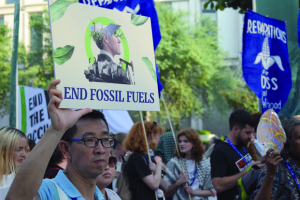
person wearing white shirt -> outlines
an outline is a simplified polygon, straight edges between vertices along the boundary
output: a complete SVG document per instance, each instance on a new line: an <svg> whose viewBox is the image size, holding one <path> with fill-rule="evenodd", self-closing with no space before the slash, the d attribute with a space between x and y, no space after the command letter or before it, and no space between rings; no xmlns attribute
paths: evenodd
<svg viewBox="0 0 300 200"><path fill-rule="evenodd" d="M7 194L17 172L19 167L23 162L26 156L28 149L28 140L25 134L21 131L12 127L2 127L0 130L0 200L4 200Z"/></svg>
<svg viewBox="0 0 300 200"><path fill-rule="evenodd" d="M164 176L164 180L168 183L169 187L165 193L165 197L169 197L173 195L173 200L189 199L188 195L191 195L192 199L197 200L207 200L209 196L213 196L216 192L213 186L211 179L211 169L210 160L203 156L204 151L198 133L193 129L184 129L177 133L177 137L178 145L179 152L176 151L175 156L167 164L168 173ZM184 171L183 173L181 165L181 161Z"/></svg>

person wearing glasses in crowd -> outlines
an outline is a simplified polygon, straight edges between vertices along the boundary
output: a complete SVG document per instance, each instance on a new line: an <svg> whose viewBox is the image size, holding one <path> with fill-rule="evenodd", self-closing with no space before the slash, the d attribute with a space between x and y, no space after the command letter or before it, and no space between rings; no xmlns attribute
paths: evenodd
<svg viewBox="0 0 300 200"><path fill-rule="evenodd" d="M124 146L123 143L127 135L127 134L120 132L116 134L113 134L112 136L114 140L114 145L112 149L112 155L116 157L117 161L116 169L114 174L115 178L113 179L112 184L109 185L108 188L112 189L116 192L117 192L116 183L121 173L121 168L122 164L125 160L125 158L124 157L127 151Z"/></svg>
<svg viewBox="0 0 300 200"><path fill-rule="evenodd" d="M168 183L169 187L167 192L165 192L165 196L168 197L173 195L173 200L189 199L189 193L193 200L202 200L206 199L216 193L211 180L211 168L209 159L203 156L204 150L198 134L194 129L188 128L181 131L177 133L177 137L178 145L179 152L175 151L175 156L168 162L166 166L168 170L168 174L164 178L167 183ZM185 174L182 171L181 163L180 162L180 157L181 159ZM188 183L188 186L185 184Z"/></svg>
<svg viewBox="0 0 300 200"><path fill-rule="evenodd" d="M110 156L109 159L108 165L105 170L102 174L98 176L97 181L97 185L99 189L103 195L105 200L121 200L119 196L112 190L106 187L111 184L114 178L116 163L117 165L117 158L113 156Z"/></svg>
<svg viewBox="0 0 300 200"><path fill-rule="evenodd" d="M107 166L110 152L114 142L109 137L108 125L104 116L101 112L87 108L76 111L69 109L60 109L59 106L62 100L62 92L55 88L61 80L55 80L50 83L48 90L50 97L50 101L48 105L48 110L51 120L51 124L39 142L29 155L22 165L13 182L6 198L7 200L24 199L31 199L54 200L58 199L81 200L102 200L104 199L102 194L96 185L97 177L104 172ZM54 179L43 179L44 174L49 160L58 143L62 152L67 159L67 165L65 170L60 170ZM23 183L26 179L26 184Z"/></svg>
<svg viewBox="0 0 300 200"><path fill-rule="evenodd" d="M126 173L129 181L129 189L132 196L131 200L155 200L156 198L155 193L158 189L161 184L161 173L163 164L161 160L155 164L155 159L151 158L152 163L149 164L149 160L147 152L147 146L150 148L155 149L159 140L160 135L163 133L163 129L156 124L156 122L145 121L144 124L148 142L148 144L146 144L142 123L141 122L134 124L124 142L124 145L126 149L133 152L130 156L128 160ZM161 194L157 195L162 198Z"/></svg>
<svg viewBox="0 0 300 200"><path fill-rule="evenodd" d="M23 162L25 160L28 149L28 140L25 134L21 131L12 127L2 127L0 130L0 200L4 200L9 189L18 170L20 166Z"/></svg>

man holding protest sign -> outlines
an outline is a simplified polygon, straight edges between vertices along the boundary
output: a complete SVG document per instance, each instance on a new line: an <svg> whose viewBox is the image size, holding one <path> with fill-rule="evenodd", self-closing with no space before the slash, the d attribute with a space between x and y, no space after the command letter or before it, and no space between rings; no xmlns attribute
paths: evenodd
<svg viewBox="0 0 300 200"><path fill-rule="evenodd" d="M254 193L255 200L276 199L280 200L287 199L299 199L300 189L300 151L300 120L295 118L291 118L286 120L282 123L286 136L286 141L282 150L280 154L273 149L269 149L266 155L266 166L264 169L263 173L260 174L256 191ZM284 173L279 172L283 171Z"/></svg>
<svg viewBox="0 0 300 200"><path fill-rule="evenodd" d="M257 164L257 162L252 162L252 158L250 154L246 151L246 147L249 141L253 138L254 130L254 120L252 116L247 111L243 110L235 110L230 116L229 120L230 132L226 142L223 142L216 147L213 152L211 156L211 174L213 186L217 190L218 194L217 193L218 200L232 200L239 194L237 185L238 179L246 175L248 167L249 167L253 164Z"/></svg>
<svg viewBox="0 0 300 200"><path fill-rule="evenodd" d="M102 194L96 186L96 179L105 169L107 165L111 146L113 145L113 141L109 140L109 136L108 127L104 115L97 111L93 111L88 108L77 111L66 109L60 109L58 108L62 100L62 92L54 88L60 83L60 80L51 81L48 91L51 99L48 108L49 113L51 120L51 124L44 135L25 161L21 167L12 184L6 199L73 199L100 200L104 199ZM43 176L45 172L48 162L58 142L63 154L67 157L68 163L65 171L60 171L53 181L49 179L43 181ZM26 184L23 183L26 179Z"/></svg>

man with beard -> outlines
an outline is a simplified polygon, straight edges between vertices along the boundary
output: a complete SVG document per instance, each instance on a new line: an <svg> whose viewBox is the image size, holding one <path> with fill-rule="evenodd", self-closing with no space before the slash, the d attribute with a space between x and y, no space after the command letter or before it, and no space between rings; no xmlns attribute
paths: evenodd
<svg viewBox="0 0 300 200"><path fill-rule="evenodd" d="M246 147L248 143L254 136L254 126L255 126L253 117L247 111L238 109L233 112L230 116L229 121L230 132L227 139L216 147L213 152L211 156L211 176L214 187L218 193L217 194L218 200L234 200L239 193L237 185L238 179L244 176L247 172L247 168L253 164L251 155L247 152Z"/></svg>
<svg viewBox="0 0 300 200"><path fill-rule="evenodd" d="M267 200L274 199L278 200L293 199L299 199L300 189L300 120L293 118L285 120L282 124L286 134L286 141L282 150L280 154L273 149L269 149L266 155L266 166L261 174L260 174L256 191L254 192L255 200ZM279 168L284 169L284 176L280 178L281 174Z"/></svg>
<svg viewBox="0 0 300 200"><path fill-rule="evenodd" d="M60 80L51 81L48 91L51 99L48 106L48 110L51 120L51 124L41 139L24 162L18 172L14 180L6 197L7 200L31 199L54 200L58 199L97 200L104 200L103 196L100 191L96 186L97 177L104 171L107 165L111 148L114 144L109 138L108 126L104 115L100 112L88 108L76 111L69 109L61 109L59 106L62 100L62 92L54 88L59 84ZM63 154L67 159L67 165L65 170L60 170L54 179L43 179L46 168L50 158L58 143Z"/></svg>

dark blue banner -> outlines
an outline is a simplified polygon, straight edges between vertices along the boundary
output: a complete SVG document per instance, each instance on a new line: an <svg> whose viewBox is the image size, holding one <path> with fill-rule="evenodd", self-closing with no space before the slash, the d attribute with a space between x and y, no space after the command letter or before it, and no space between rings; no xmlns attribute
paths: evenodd
<svg viewBox="0 0 300 200"><path fill-rule="evenodd" d="M151 19L152 34L154 50L155 50L159 43L161 39L161 35L156 11L154 1L152 0L79 0L79 3L110 9L117 10L124 12L150 17ZM163 86L160 81L158 68L156 64L157 81L159 96L160 98L160 92L162 91L163 87Z"/></svg>
<svg viewBox="0 0 300 200"><path fill-rule="evenodd" d="M245 80L248 85L260 99L262 104L262 111L264 112L269 109L273 109L278 114L286 102L288 98L290 90L292 86L290 65L289 60L287 42L286 26L285 22L280 20L269 18L248 10L245 16L243 34L243 56L242 54L243 75Z"/></svg>

